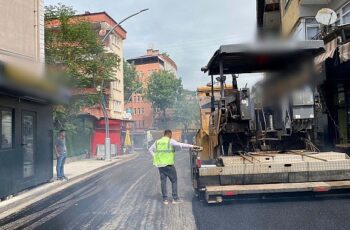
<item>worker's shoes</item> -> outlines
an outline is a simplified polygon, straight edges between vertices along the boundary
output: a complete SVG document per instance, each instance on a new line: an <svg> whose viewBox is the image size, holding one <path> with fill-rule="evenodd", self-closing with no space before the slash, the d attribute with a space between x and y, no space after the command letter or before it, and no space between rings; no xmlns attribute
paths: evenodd
<svg viewBox="0 0 350 230"><path fill-rule="evenodd" d="M183 200L179 199L173 199L172 202L172 204L178 204L183 203Z"/></svg>
<svg viewBox="0 0 350 230"><path fill-rule="evenodd" d="M163 204L168 205L169 203L170 202L166 199L164 199L163 202Z"/></svg>

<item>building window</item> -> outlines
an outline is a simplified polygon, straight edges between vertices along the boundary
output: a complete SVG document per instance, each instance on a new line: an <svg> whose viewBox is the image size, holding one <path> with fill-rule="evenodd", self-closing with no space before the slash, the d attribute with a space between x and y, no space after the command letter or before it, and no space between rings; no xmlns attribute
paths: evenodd
<svg viewBox="0 0 350 230"><path fill-rule="evenodd" d="M350 3L347 3L342 9L342 20L343 20L342 24L346 24L350 23Z"/></svg>
<svg viewBox="0 0 350 230"><path fill-rule="evenodd" d="M339 11L337 14L337 19L335 23L336 26L339 26L341 23L341 17Z"/></svg>
<svg viewBox="0 0 350 230"><path fill-rule="evenodd" d="M141 108L141 113L144 114L144 108Z"/></svg>
<svg viewBox="0 0 350 230"><path fill-rule="evenodd" d="M317 36L319 32L319 25L315 18L306 18L305 21L305 27L306 37L305 35L306 40L312 40L316 39Z"/></svg>
<svg viewBox="0 0 350 230"><path fill-rule="evenodd" d="M141 114L141 110L142 109L138 108L138 114Z"/></svg>
<svg viewBox="0 0 350 230"><path fill-rule="evenodd" d="M1 115L0 113L1 119L1 149L13 148L13 110L9 109L1 109Z"/></svg>
<svg viewBox="0 0 350 230"><path fill-rule="evenodd" d="M114 101L114 111L117 112L122 112L122 105L121 101Z"/></svg>
<svg viewBox="0 0 350 230"><path fill-rule="evenodd" d="M119 90L120 90L121 82L122 81L118 79L115 81L115 85L114 89Z"/></svg>
<svg viewBox="0 0 350 230"><path fill-rule="evenodd" d="M117 35L112 35L111 38L112 44L115 46L120 47L121 43L121 38Z"/></svg>
<svg viewBox="0 0 350 230"><path fill-rule="evenodd" d="M137 113L137 109L135 107L134 112L135 116Z"/></svg>

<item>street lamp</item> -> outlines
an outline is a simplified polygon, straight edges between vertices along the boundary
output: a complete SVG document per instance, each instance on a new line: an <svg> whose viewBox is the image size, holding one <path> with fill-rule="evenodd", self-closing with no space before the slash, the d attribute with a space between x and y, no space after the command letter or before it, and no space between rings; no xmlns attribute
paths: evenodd
<svg viewBox="0 0 350 230"><path fill-rule="evenodd" d="M132 95L139 91L143 89L143 86L142 86L138 88L133 91L128 99L126 103L127 105L129 103L132 97Z"/></svg>
<svg viewBox="0 0 350 230"><path fill-rule="evenodd" d="M105 120L105 159L107 160L111 160L111 143L109 135L109 120L108 113L106 108L106 104L104 102L103 97L102 99L103 94L101 93L101 104L102 110L104 114ZM146 8L125 18L115 25L112 28L104 37L102 40L102 42L106 42L105 41L108 37L114 30L115 28L119 26L124 22L129 19L145 11L149 10L150 9ZM98 92L102 92L101 87L101 86L98 86L96 89ZM103 83L102 83L102 87L104 87Z"/></svg>
<svg viewBox="0 0 350 230"><path fill-rule="evenodd" d="M150 9L148 8L145 9L141 10L140 11L129 16L125 18L118 23L116 23L116 25L110 30L109 31L104 37L102 40L103 43L114 30L115 28L119 26L124 22L129 19L139 14L148 10Z"/></svg>

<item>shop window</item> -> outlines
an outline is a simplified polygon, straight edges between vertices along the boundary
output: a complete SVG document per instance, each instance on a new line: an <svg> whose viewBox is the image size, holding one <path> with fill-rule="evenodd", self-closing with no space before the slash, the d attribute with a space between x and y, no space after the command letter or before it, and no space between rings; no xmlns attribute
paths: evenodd
<svg viewBox="0 0 350 230"><path fill-rule="evenodd" d="M9 109L0 109L1 113L0 115L1 117L1 141L1 149L5 149L12 148L13 146L13 110Z"/></svg>

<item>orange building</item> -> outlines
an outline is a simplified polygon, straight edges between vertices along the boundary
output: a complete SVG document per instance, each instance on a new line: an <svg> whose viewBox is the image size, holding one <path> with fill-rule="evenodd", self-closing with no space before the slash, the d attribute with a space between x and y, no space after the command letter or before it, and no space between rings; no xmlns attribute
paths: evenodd
<svg viewBox="0 0 350 230"><path fill-rule="evenodd" d="M121 62L120 67L115 74L115 81L111 82L109 87L106 90L108 98L108 106L107 110L109 118L114 119L123 119L124 103L123 62ZM117 23L110 15L105 12L98 12L94 13L86 12L84 14L76 15L71 18L71 22L73 23L76 21L85 21L91 23L96 32L102 40L106 33L108 33ZM111 34L109 35L104 44L107 51L118 55L122 60L123 56L123 42L126 38L127 33L121 26L117 26ZM82 112L88 113L94 116L99 119L103 117L103 112L99 105L94 106L96 107L91 108L87 108ZM45 21L45 28L56 28L60 27L60 22L58 20ZM90 94L97 94L96 89L92 88L87 88L79 91Z"/></svg>
<svg viewBox="0 0 350 230"><path fill-rule="evenodd" d="M132 128L135 135L139 135L139 138L133 138L135 146L141 147L144 143L143 139L145 135L145 131L154 128L154 112L151 103L146 100L141 93L133 93L130 99L130 102L125 105L125 108L132 111L133 126ZM170 58L164 54L160 54L159 50L148 49L146 55L134 58L128 60L129 63L135 65L138 76L139 81L142 82L143 88L146 88L149 80L150 75L154 72L165 70L173 73L177 76L177 67L175 62Z"/></svg>
<svg viewBox="0 0 350 230"><path fill-rule="evenodd" d="M107 114L109 121L110 128L111 148L117 151L112 151L112 155L121 151L122 141L123 143L122 130L124 127L124 92L123 69L123 62L120 62L120 68L115 73L115 79L104 89L104 93L107 99ZM122 59L123 57L123 42L126 38L127 32L120 26L117 23L112 17L105 12L98 12L94 13L86 12L83 14L73 16L70 20L71 24L77 21L83 21L91 23L92 27L98 35L99 39L103 39L108 32L113 29L113 30L108 36L104 43L105 51L116 54ZM90 152L92 156L96 156L98 151L98 147L104 145L105 135L104 115L100 104L95 104L97 105L87 108L83 108L82 115L87 116L93 120L94 124L94 129L91 134L91 143ZM75 89L71 90L73 95L85 95L98 94L97 89L89 87L91 88ZM60 27L60 21L55 19L50 21L45 21L45 27L52 29Z"/></svg>
<svg viewBox="0 0 350 230"><path fill-rule="evenodd" d="M141 81L145 89L147 85L149 80L150 75L154 72L160 71L164 70L169 71L177 75L177 67L175 62L170 58L165 55L160 54L158 50L148 49L146 55L127 60L130 63L135 65L138 76L139 81ZM151 103L145 100L141 93L136 93L131 96L130 102L125 105L126 109L131 109L135 123L133 128L137 130L144 130L153 128L153 119L154 115Z"/></svg>

